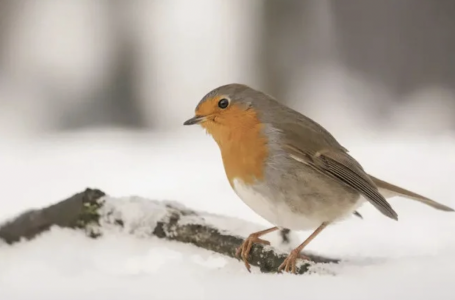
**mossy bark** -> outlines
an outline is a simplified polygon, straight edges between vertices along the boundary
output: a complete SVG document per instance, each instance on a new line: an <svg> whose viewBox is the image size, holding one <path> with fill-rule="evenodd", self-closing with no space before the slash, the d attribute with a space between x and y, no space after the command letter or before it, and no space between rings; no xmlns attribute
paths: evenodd
<svg viewBox="0 0 455 300"><path fill-rule="evenodd" d="M57 226L66 228L81 229L85 231L90 238L97 238L102 232L96 228L103 226L100 222L102 216L101 209L109 199L105 197L105 193L96 189L86 189L86 190L58 203L42 209L27 211L5 224L0 226L0 238L8 244L12 244L23 239L31 239L44 232L53 226ZM209 225L198 221L199 216L198 212L185 209L177 205L164 204L166 214L150 229L150 235L166 239L190 244L231 257L235 257L236 248L243 242L242 238ZM264 247L260 245L253 245L248 262L253 266L258 266L263 273L276 272L278 267L286 257L285 253L280 253L271 247ZM315 263L336 263L338 260L307 254ZM308 271L309 264L304 263L298 267L297 273L302 274ZM116 218L110 221L111 225L124 227L124 220ZM196 222L188 222L188 215ZM284 230L282 234L286 235L288 231Z"/></svg>
<svg viewBox="0 0 455 300"><path fill-rule="evenodd" d="M22 239L32 239L37 235L48 230L51 226L57 226L67 228L84 228L89 224L98 224L99 215L97 212L102 205L101 199L106 193L96 189L86 189L85 191L74 195L67 199L45 208L26 211L12 220L0 226L0 239L3 239L6 243L11 244Z"/></svg>

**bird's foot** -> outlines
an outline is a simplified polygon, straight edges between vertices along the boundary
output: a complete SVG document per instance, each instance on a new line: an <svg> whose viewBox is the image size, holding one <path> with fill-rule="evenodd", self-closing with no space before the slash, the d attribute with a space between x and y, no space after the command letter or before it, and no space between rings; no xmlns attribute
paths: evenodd
<svg viewBox="0 0 455 300"><path fill-rule="evenodd" d="M236 256L240 258L241 257L248 271L251 272L250 269L250 265L248 262L248 256L250 252L253 245L253 244L257 244L270 245L270 242L262 239L260 239L258 234L252 233L254 234L249 235L249 237L245 239L243 243L237 248L236 252Z"/></svg>
<svg viewBox="0 0 455 300"><path fill-rule="evenodd" d="M311 259L307 256L303 254L300 253L301 250L297 248L297 249L292 250L288 256L278 268L278 272L281 272L284 268L284 271L290 273L292 270L292 273L296 274L296 262L298 258L310 261Z"/></svg>

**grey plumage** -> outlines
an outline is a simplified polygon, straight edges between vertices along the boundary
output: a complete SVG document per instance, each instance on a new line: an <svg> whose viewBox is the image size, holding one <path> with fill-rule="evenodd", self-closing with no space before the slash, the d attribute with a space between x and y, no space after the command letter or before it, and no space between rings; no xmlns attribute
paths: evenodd
<svg viewBox="0 0 455 300"><path fill-rule="evenodd" d="M230 84L216 88L203 97L196 108L195 116L184 122L184 125L201 124L213 137L220 148L227 177L233 189L242 201L260 216L272 223L273 227L250 234L236 251L236 256L241 257L249 271L248 255L254 243L269 244L261 236L279 229L294 230L313 230L312 234L290 253L277 269L296 272L296 261L301 255L301 251L328 225L342 220L353 215L363 218L356 210L367 201L383 214L391 219L398 220L398 216L385 197L401 196L424 203L435 208L446 211L453 211L453 209L422 196L368 175L362 167L334 137L319 124L296 111L279 103L269 95L240 84Z"/></svg>
<svg viewBox="0 0 455 300"><path fill-rule="evenodd" d="M277 102L273 97L242 84L230 84L215 89L205 96L200 103L216 95L223 95L246 110L253 108L257 111L260 121L264 124L263 133L267 136L270 153L266 163L266 182L259 183L254 187L258 193L271 195L276 201L284 201L293 211L329 222L336 220L338 215L353 214L361 196L387 217L397 220L398 216L385 197L394 196L401 196L424 203L438 209L446 211L453 211L453 209L422 196L380 180L366 173L362 167L334 137L319 124L296 111Z"/></svg>

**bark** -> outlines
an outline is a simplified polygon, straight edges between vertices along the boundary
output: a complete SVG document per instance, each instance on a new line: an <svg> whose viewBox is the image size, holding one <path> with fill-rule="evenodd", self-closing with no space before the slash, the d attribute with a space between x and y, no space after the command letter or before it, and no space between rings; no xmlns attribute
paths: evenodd
<svg viewBox="0 0 455 300"><path fill-rule="evenodd" d="M176 202L156 201L138 198L110 198L102 191L95 189L86 189L86 190L58 203L42 209L28 211L0 226L0 238L8 244L12 244L23 239L29 240L55 226L85 231L89 237L96 238L103 234L103 230L122 230L132 234L138 234L187 243L231 257L235 257L236 248L243 242L243 238L206 221L209 220L220 220L226 223L243 222L237 219L191 210ZM286 257L286 254L270 246L254 245L250 254L249 261L251 265L259 267L261 272L267 273L276 272L278 267ZM316 263L336 263L338 260L305 253ZM299 265L297 272L302 274L308 271L310 264L302 261ZM123 212L122 206L128 205L129 201L135 214ZM287 241L288 230L282 230L283 242Z"/></svg>

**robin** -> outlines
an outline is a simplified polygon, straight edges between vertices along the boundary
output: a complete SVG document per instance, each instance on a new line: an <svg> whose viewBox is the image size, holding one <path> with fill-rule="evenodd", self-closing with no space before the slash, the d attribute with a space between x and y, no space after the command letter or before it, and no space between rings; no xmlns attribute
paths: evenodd
<svg viewBox="0 0 455 300"><path fill-rule="evenodd" d="M268 241L261 239L263 235L280 229L301 230L314 230L310 236L291 252L277 270L296 273L296 262L298 258L309 259L300 253L315 237L329 225L358 213L357 209L367 201L384 215L394 220L398 220L397 214L385 198L400 196L420 202L443 211L453 211L453 209L420 195L371 176L361 166L329 132L316 122L294 110L278 102L271 96L242 84L227 84L214 89L204 96L195 108L195 116L185 122L184 125L200 124L213 138L219 146L226 175L230 185L241 200L255 212L275 226L264 230L250 234L237 250L236 255L241 257L249 271L248 255L254 243L270 245Z"/></svg>

